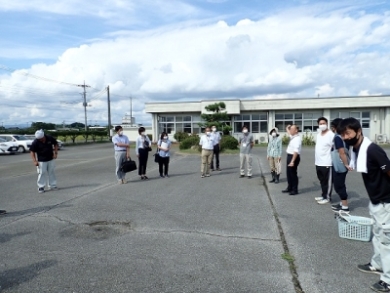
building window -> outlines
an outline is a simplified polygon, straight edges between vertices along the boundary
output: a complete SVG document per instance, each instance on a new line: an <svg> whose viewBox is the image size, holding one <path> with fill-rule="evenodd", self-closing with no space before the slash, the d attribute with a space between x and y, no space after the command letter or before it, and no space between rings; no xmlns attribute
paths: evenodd
<svg viewBox="0 0 390 293"><path fill-rule="evenodd" d="M284 132L287 126L294 124L298 126L300 132L304 131L308 131L312 132L317 130L318 126L317 123L317 119L321 116L321 112L303 112L301 113L275 113L275 126L280 130L278 131Z"/></svg>
<svg viewBox="0 0 390 293"><path fill-rule="evenodd" d="M343 119L352 117L356 119L361 123L363 129L364 128L370 128L370 112L368 111L342 111L336 110L331 112L331 120L332 120L336 118L341 118Z"/></svg>
<svg viewBox="0 0 390 293"><path fill-rule="evenodd" d="M268 132L268 128L267 113L255 113L251 114L246 114L238 115L233 117L234 122L233 127L234 125L233 132L238 133L242 131L242 126L247 126L249 131L249 132L256 133L266 133Z"/></svg>

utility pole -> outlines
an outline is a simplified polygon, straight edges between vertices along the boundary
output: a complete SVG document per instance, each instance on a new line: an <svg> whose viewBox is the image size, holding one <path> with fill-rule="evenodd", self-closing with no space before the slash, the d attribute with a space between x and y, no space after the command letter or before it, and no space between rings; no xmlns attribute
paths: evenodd
<svg viewBox="0 0 390 293"><path fill-rule="evenodd" d="M89 105L87 105L86 96L86 87L90 87L90 86L85 84L85 80L83 85L78 85L76 86L83 87L84 91L83 92L83 103L85 118L85 131L87 131L87 111L86 107Z"/></svg>
<svg viewBox="0 0 390 293"><path fill-rule="evenodd" d="M107 95L108 111L108 137L112 136L111 135L111 118L110 101L110 93L109 86L107 86Z"/></svg>

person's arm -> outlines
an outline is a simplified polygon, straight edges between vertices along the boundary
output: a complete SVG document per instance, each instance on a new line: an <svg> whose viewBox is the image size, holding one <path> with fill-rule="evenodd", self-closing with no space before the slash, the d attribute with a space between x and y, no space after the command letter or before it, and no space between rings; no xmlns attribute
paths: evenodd
<svg viewBox="0 0 390 293"><path fill-rule="evenodd" d="M292 143L293 151L294 151L292 159L289 165L287 166L293 167L294 165L294 163L298 155L300 144L299 137L296 138L289 142Z"/></svg>
<svg viewBox="0 0 390 293"><path fill-rule="evenodd" d="M203 139L203 135L200 139L199 144L201 147L202 145Z"/></svg>
<svg viewBox="0 0 390 293"><path fill-rule="evenodd" d="M33 161L34 166L39 166L39 164L36 157L36 153L34 151L30 151L30 155Z"/></svg>
<svg viewBox="0 0 390 293"><path fill-rule="evenodd" d="M136 141L135 151L137 156L138 158L139 156L139 138L140 140L139 136Z"/></svg>
<svg viewBox="0 0 390 293"><path fill-rule="evenodd" d="M294 151L292 159L289 165L287 166L293 167L294 165L294 163L298 155L298 154L299 153L295 152Z"/></svg>
<svg viewBox="0 0 390 293"><path fill-rule="evenodd" d="M286 128L287 135L290 135L290 129L291 125L287 125Z"/></svg>
<svg viewBox="0 0 390 293"><path fill-rule="evenodd" d="M250 142L250 148L253 148L254 144L254 140L253 135L251 135Z"/></svg>

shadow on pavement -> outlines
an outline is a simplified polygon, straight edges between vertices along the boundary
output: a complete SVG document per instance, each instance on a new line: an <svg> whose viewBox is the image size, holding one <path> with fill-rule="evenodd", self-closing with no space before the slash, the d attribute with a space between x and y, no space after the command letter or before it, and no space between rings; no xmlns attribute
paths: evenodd
<svg viewBox="0 0 390 293"><path fill-rule="evenodd" d="M13 234L4 233L0 233L0 243L4 243L7 242L16 237L21 236L27 235L31 233L32 232L23 232L19 233Z"/></svg>
<svg viewBox="0 0 390 293"><path fill-rule="evenodd" d="M8 213L5 215L3 216L8 217L15 217L19 216L35 214L37 213L44 212L54 209L59 208L71 207L74 205L53 205L49 206L45 206L32 208L24 210L17 211L11 212L6 212Z"/></svg>

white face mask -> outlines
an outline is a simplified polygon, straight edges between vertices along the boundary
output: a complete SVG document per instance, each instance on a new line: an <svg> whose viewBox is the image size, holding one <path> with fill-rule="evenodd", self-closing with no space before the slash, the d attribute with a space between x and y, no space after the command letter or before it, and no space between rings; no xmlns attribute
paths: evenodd
<svg viewBox="0 0 390 293"><path fill-rule="evenodd" d="M276 133L274 132L270 135L272 135L272 137L276 137Z"/></svg>
<svg viewBox="0 0 390 293"><path fill-rule="evenodd" d="M210 134L209 130L207 133L206 131L206 135L209 136Z"/></svg>
<svg viewBox="0 0 390 293"><path fill-rule="evenodd" d="M163 137L164 140L167 140L169 138L167 137Z"/></svg>
<svg viewBox="0 0 390 293"><path fill-rule="evenodd" d="M248 133L248 131L249 130L245 129L241 132L246 133Z"/></svg>
<svg viewBox="0 0 390 293"><path fill-rule="evenodd" d="M319 125L319 127L320 131L324 131L327 130L327 125L325 124L321 124L323 125Z"/></svg>
<svg viewBox="0 0 390 293"><path fill-rule="evenodd" d="M216 132L216 128L212 128L212 131L215 132Z"/></svg>
<svg viewBox="0 0 390 293"><path fill-rule="evenodd" d="M141 135L145 136L147 134L144 132L142 132Z"/></svg>
<svg viewBox="0 0 390 293"><path fill-rule="evenodd" d="M118 134L120 136L122 136L123 135L123 131L119 131Z"/></svg>

